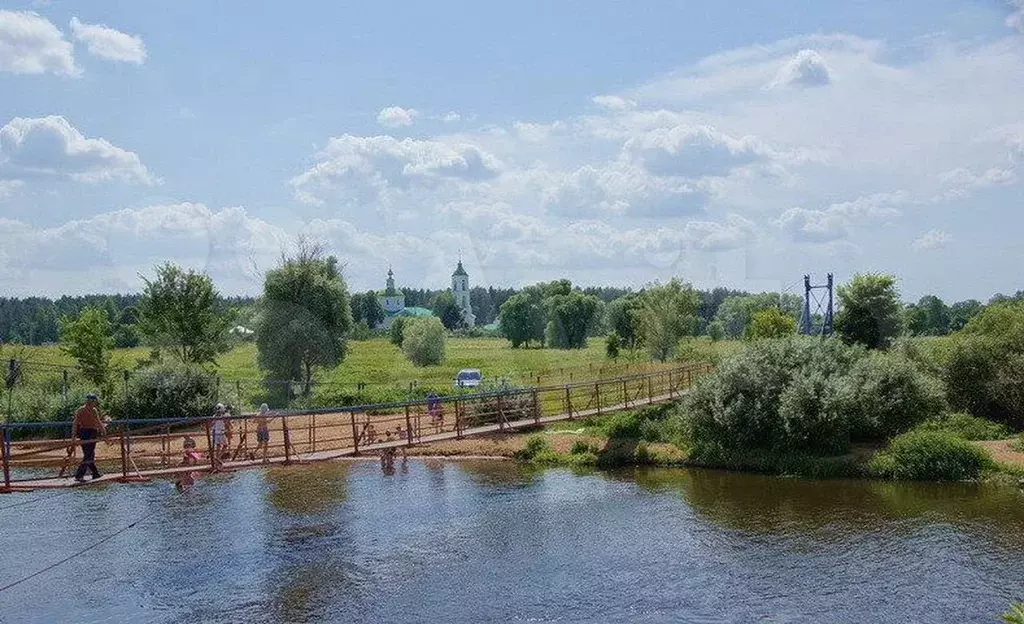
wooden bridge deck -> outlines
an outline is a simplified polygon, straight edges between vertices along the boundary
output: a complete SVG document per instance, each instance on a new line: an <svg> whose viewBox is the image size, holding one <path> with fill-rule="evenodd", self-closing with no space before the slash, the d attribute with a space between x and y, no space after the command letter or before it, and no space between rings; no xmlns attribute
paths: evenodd
<svg viewBox="0 0 1024 624"><path fill-rule="evenodd" d="M423 401L387 406L392 413L378 413L357 422L357 411L351 408L336 412L280 415L281 427L275 434L284 434L284 455L273 454L265 462L259 459L224 460L220 468L225 471L265 466L326 461L349 457L374 456L385 450L427 445L431 443L504 432L511 432L547 424L590 417L674 400L686 394L693 379L692 371L662 371L635 376L547 388L533 388L502 394L478 395L450 400L449 406L454 405L455 426L448 430L442 427L431 434L419 429L420 418L427 415L420 411L412 418L410 407L423 407ZM100 478L79 483L71 477L33 477L13 479L8 476L0 486L0 491L19 492L95 486L110 483L141 482L193 473L204 474L214 471L208 459L198 465L166 465L166 458L172 455L180 459L181 454L171 453L169 441L160 446L169 452L162 456L165 466L136 468L130 448L146 436L129 433L121 435L121 463L117 472L109 471ZM385 426L398 425L401 439L367 442L364 437L370 424ZM38 450L12 455L8 444L5 464L16 464L29 456L35 461L43 457ZM484 413L483 420L493 417L493 421L474 425L467 422L471 413L479 420L482 408L497 400L497 412ZM306 424L300 422L289 436L287 419L308 418L314 419L308 426L308 440L302 439ZM561 411L544 416L545 406L561 404ZM417 422L415 434L401 430L401 424ZM342 442L341 447L322 449L333 442ZM351 425L351 433L337 438L338 430L347 431ZM586 404L582 409L574 407L573 399ZM508 413L530 417L506 419ZM61 442L50 442L50 449L59 448ZM166 437L181 438L185 433L179 432ZM580 390L587 392L582 396L572 394ZM203 433L191 431L198 439ZM318 431L324 432L324 437L318 438ZM319 440L322 450L315 450ZM460 427L460 408L463 420Z"/></svg>

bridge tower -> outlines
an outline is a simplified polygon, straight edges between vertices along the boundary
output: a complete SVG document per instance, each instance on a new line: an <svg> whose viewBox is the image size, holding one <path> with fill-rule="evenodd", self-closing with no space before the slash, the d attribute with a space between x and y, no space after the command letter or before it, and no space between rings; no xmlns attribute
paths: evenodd
<svg viewBox="0 0 1024 624"><path fill-rule="evenodd" d="M828 273L826 284L812 285L810 275L804 275L804 303L799 330L802 335L818 335L827 336L832 334L834 330L834 278L832 273ZM815 291L827 291L819 298ZM816 306L813 313L811 307L812 300ZM821 325L817 325L817 318L821 318Z"/></svg>

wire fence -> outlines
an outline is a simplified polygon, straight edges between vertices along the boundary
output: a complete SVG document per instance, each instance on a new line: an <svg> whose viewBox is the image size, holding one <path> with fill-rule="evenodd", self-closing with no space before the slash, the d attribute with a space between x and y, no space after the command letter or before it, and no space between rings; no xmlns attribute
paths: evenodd
<svg viewBox="0 0 1024 624"><path fill-rule="evenodd" d="M310 381L248 377L203 370L194 371L188 376L158 368L119 369L110 371L104 384L97 386L79 366L42 360L12 358L4 361L4 384L0 404L1 421L6 423L69 420L88 392L100 394L104 410L117 418L197 417L207 415L216 403L229 404L241 410L252 410L263 402L275 409L313 409L423 399L432 394L447 394L457 389L456 370L451 370L451 379L424 378L377 380L370 375L364 380L353 381L316 377ZM535 369L485 372L479 391L497 391L571 383L668 369L670 365L651 362L609 361Z"/></svg>

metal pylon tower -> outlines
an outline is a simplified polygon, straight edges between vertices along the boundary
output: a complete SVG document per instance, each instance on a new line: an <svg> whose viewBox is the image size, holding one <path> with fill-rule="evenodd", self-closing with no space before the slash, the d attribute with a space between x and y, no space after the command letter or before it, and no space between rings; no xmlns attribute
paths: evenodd
<svg viewBox="0 0 1024 624"><path fill-rule="evenodd" d="M810 275L804 275L804 286L805 290L804 303L800 326L800 333L806 335L818 335L827 336L832 334L834 329L834 281L832 272L827 274L827 284L812 285ZM814 291L824 290L828 293L820 298ZM820 327L816 327L815 317L822 319ZM813 315L811 309L812 299L816 305Z"/></svg>

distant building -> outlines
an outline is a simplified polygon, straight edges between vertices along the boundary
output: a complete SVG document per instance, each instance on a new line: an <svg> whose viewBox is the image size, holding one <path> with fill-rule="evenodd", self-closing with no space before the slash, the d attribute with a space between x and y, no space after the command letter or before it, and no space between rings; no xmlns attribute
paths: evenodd
<svg viewBox="0 0 1024 624"><path fill-rule="evenodd" d="M396 317L427 317L435 315L431 310L419 307L406 307L404 294L400 289L396 289L393 270L389 267L385 289L378 292L378 299L385 313L384 320L375 328L380 329L386 329L390 327Z"/></svg>
<svg viewBox="0 0 1024 624"><path fill-rule="evenodd" d="M461 311L464 324L468 327L473 327L475 324L475 316L472 311L470 296L469 277L463 266L461 259L452 275L452 290L456 304Z"/></svg>

